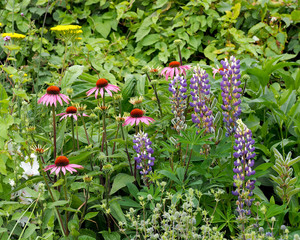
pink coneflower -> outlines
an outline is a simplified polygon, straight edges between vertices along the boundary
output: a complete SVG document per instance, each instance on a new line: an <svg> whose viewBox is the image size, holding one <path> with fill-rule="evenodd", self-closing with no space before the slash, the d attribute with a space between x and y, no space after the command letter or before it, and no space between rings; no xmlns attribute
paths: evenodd
<svg viewBox="0 0 300 240"><path fill-rule="evenodd" d="M175 61L172 61L169 65L169 67L164 68L161 73L162 76L163 74L166 78L167 81L169 76L173 79L174 75L182 74L186 75L186 71L184 70L188 70L192 68L191 67L190 65L183 65L181 66L179 62Z"/></svg>
<svg viewBox="0 0 300 240"><path fill-rule="evenodd" d="M70 172L72 174L73 172L77 172L77 170L75 168L83 169L83 166L75 164L69 164L69 161L67 157L63 156L58 156L55 161L55 163L54 165L50 165L45 168L44 171L47 171L51 169L50 175L51 174L52 174L54 171L57 176L61 170L64 174L64 175L66 174L66 170Z"/></svg>
<svg viewBox="0 0 300 240"><path fill-rule="evenodd" d="M60 88L56 86L51 86L47 88L47 93L41 97L38 101L39 105L41 103L47 106L49 105L51 106L54 104L56 107L57 100L61 105L61 106L63 105L62 100L68 104L69 104L68 100L70 100L68 96L65 95L60 93Z"/></svg>
<svg viewBox="0 0 300 240"><path fill-rule="evenodd" d="M144 111L140 109L136 108L130 112L130 117L127 117L124 123L123 122L123 126L130 124L131 124L131 127L134 124L138 125L139 123L140 122L144 122L145 124L149 125L150 122L154 122L154 119L153 119L149 117L143 116L144 115Z"/></svg>
<svg viewBox="0 0 300 240"><path fill-rule="evenodd" d="M96 83L96 87L92 88L86 93L88 97L89 96L95 92L95 98L96 100L99 92L100 92L102 99L104 94L104 88L107 92L111 97L112 95L111 91L117 92L121 90L120 89L119 87L115 85L109 84L107 80L103 78L100 78Z"/></svg>
<svg viewBox="0 0 300 240"><path fill-rule="evenodd" d="M59 116L63 116L60 119L60 121L67 118L68 117L72 117L77 121L78 118L76 117L78 116L80 117L81 116L80 113L77 113L77 108L73 106L69 106L71 107L67 107L66 112L58 114L56 115ZM83 113L82 115L86 117L87 117L89 116Z"/></svg>

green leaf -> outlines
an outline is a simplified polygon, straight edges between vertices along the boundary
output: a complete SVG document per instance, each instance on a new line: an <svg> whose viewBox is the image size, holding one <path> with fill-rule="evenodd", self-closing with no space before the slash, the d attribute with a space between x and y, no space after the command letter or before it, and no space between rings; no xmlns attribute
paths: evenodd
<svg viewBox="0 0 300 240"><path fill-rule="evenodd" d="M145 46L149 46L159 41L160 39L160 35L158 34L151 34L147 36L142 40L142 45Z"/></svg>
<svg viewBox="0 0 300 240"><path fill-rule="evenodd" d="M54 187L60 186L64 183L64 179L60 179L51 186Z"/></svg>
<svg viewBox="0 0 300 240"><path fill-rule="evenodd" d="M217 54L215 54L215 52L217 49L214 44L210 44L204 49L204 53L205 57L207 57L209 60L214 61L215 61L215 60L217 56Z"/></svg>
<svg viewBox="0 0 300 240"><path fill-rule="evenodd" d="M111 189L110 194L111 195L127 185L128 183L132 183L135 180L133 176L127 174L121 173L119 173L114 179L113 184Z"/></svg>
<svg viewBox="0 0 300 240"><path fill-rule="evenodd" d="M72 66L71 66L65 73L61 83L61 87L62 89L66 89L70 87L75 80L83 73L84 66L76 65Z"/></svg>
<svg viewBox="0 0 300 240"><path fill-rule="evenodd" d="M260 198L260 200L262 200L264 202L268 202L268 200L264 194L259 187L255 187L253 191L254 194Z"/></svg>
<svg viewBox="0 0 300 240"><path fill-rule="evenodd" d="M117 201L113 200L111 201L110 202L110 208L112 216L118 221L126 222L126 219L124 214L118 202L117 204Z"/></svg>
<svg viewBox="0 0 300 240"><path fill-rule="evenodd" d="M120 236L119 233L115 232L110 233L107 231L103 231L99 232L101 233L104 239L105 240L120 240Z"/></svg>
<svg viewBox="0 0 300 240"><path fill-rule="evenodd" d="M159 173L167 177L175 182L180 185L181 185L181 183L177 177L176 178L175 174L166 170L163 170L159 171Z"/></svg>
<svg viewBox="0 0 300 240"><path fill-rule="evenodd" d="M294 22L299 22L300 20L300 10L295 10L291 13L291 17Z"/></svg>
<svg viewBox="0 0 300 240"><path fill-rule="evenodd" d="M47 206L47 207L51 209L52 208L59 206L63 206L67 204L69 201L63 200L58 200L60 201L52 202L48 203Z"/></svg>
<svg viewBox="0 0 300 240"><path fill-rule="evenodd" d="M85 220L90 219L96 216L98 216L96 215L100 212L90 212L88 213L84 216L84 218Z"/></svg>
<svg viewBox="0 0 300 240"><path fill-rule="evenodd" d="M25 239L29 239L32 234L34 233L37 228L38 227L34 224L29 223L28 225L29 225L24 234L23 238Z"/></svg>

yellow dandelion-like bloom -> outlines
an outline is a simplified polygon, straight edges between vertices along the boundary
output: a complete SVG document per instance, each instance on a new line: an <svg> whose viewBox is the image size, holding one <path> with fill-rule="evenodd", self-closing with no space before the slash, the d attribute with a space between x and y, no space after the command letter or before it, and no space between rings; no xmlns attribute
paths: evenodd
<svg viewBox="0 0 300 240"><path fill-rule="evenodd" d="M2 33L2 35L1 33L2 37L7 37L8 36L13 39L24 39L26 36L22 34L14 33Z"/></svg>
<svg viewBox="0 0 300 240"><path fill-rule="evenodd" d="M82 33L81 26L77 25L57 25L57 26L50 28L50 30L58 33L63 35L74 34L80 34Z"/></svg>

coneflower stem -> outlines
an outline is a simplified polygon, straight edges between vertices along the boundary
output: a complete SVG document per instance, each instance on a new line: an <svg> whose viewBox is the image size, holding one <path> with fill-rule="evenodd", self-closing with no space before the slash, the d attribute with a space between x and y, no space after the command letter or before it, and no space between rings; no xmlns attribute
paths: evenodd
<svg viewBox="0 0 300 240"><path fill-rule="evenodd" d="M67 192L67 178L65 174L64 177L64 186L65 200L68 201ZM66 214L66 227L67 225L68 226L69 216L68 210L65 210ZM66 233L67 237L69 235L68 228L68 227L66 229ZM67 207L69 207L69 204L67 204Z"/></svg>
<svg viewBox="0 0 300 240"><path fill-rule="evenodd" d="M82 113L81 116L80 114L81 118L85 132L85 133L87 140L89 146L90 144L90 142L86 127L84 119Z"/></svg>
<svg viewBox="0 0 300 240"><path fill-rule="evenodd" d="M76 132L77 144L77 148L79 151L79 141L78 128L78 123L76 120Z"/></svg>
<svg viewBox="0 0 300 240"><path fill-rule="evenodd" d="M55 208L57 213L58 221L60 225L62 232L64 236L66 235L66 231L64 226L62 220L61 216L56 206ZM41 171L41 172L44 179L46 185L50 194L52 201L55 202L55 200L53 196L53 194L49 185L45 176L44 170ZM43 166L40 159L38 157L38 161L39 163L40 169L43 169Z"/></svg>
<svg viewBox="0 0 300 240"><path fill-rule="evenodd" d="M122 123L120 123L122 138L125 142L125 151L127 155L128 160L130 168L131 175L133 175L133 171L131 162L130 157L128 150L128 148L126 140L124 134L123 126Z"/></svg>
<svg viewBox="0 0 300 240"><path fill-rule="evenodd" d="M116 142L114 142L112 151L112 155L113 155L115 150ZM115 139L117 138L119 129L119 125L118 124L116 132Z"/></svg>
<svg viewBox="0 0 300 240"><path fill-rule="evenodd" d="M84 216L85 216L87 205L88 200L89 192L90 183L87 183L86 192L84 205L80 220L79 225L79 229L81 228L83 221Z"/></svg>
<svg viewBox="0 0 300 240"><path fill-rule="evenodd" d="M181 52L180 47L181 46L177 45L178 52L180 61L180 65L182 66L183 65Z"/></svg>
<svg viewBox="0 0 300 240"><path fill-rule="evenodd" d="M52 105L53 121L53 134L54 150L54 161L56 158L56 118L55 111L55 107L56 106Z"/></svg>
<svg viewBox="0 0 300 240"><path fill-rule="evenodd" d="M137 170L137 163L134 159L134 177L136 180ZM136 125L135 128L135 133L137 136L138 132L138 125Z"/></svg>
<svg viewBox="0 0 300 240"><path fill-rule="evenodd" d="M159 99L157 91L156 86L155 86L152 84L151 83L151 79L148 73L146 71L146 75L153 89L156 97L160 113L160 117L162 117L162 111L160 103L160 99Z"/></svg>
<svg viewBox="0 0 300 240"><path fill-rule="evenodd" d="M103 123L103 131L102 140L101 151L102 153L104 149L104 145L106 141L106 124L105 122L106 118L105 120L106 116L105 101L105 93L103 93L103 113L102 117Z"/></svg>
<svg viewBox="0 0 300 240"><path fill-rule="evenodd" d="M72 133L73 145L73 149L75 152L75 141L74 126L74 121L72 116L71 118L71 125Z"/></svg>

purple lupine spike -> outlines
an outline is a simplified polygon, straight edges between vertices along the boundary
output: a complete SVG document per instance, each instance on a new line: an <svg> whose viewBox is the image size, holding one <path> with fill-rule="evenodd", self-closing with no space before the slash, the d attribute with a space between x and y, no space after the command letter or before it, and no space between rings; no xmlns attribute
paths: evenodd
<svg viewBox="0 0 300 240"><path fill-rule="evenodd" d="M250 208L255 198L252 198L255 181L249 178L255 174L255 170L253 170L255 153L254 154L255 149L253 145L255 142L252 138L252 133L242 121L241 119L238 119L235 137L235 144L234 149L236 152L232 155L237 159L234 161L234 165L233 172L235 173L234 178L234 182L233 186L237 188L232 192L233 195L238 196L237 206L237 210L239 217L243 218L247 215L251 214Z"/></svg>
<svg viewBox="0 0 300 240"><path fill-rule="evenodd" d="M173 126L176 131L179 132L184 129L186 128L185 120L185 116L184 114L186 107L186 100L185 100L187 97L186 93L187 89L187 80L179 75L178 75L174 77L174 78L169 85L169 91L173 94L170 98L172 107L172 112L174 115L174 119L172 119Z"/></svg>
<svg viewBox="0 0 300 240"><path fill-rule="evenodd" d="M208 75L204 69L202 69L198 66L194 69L194 73L192 79L191 77L191 81L190 88L192 89L191 93L192 97L192 102L190 102L190 106L194 108L195 113L190 116L192 116L192 120L196 125L199 129L205 129L205 133L208 132L212 132L213 130L213 118L211 109L208 106L209 97L210 91L210 86L209 82ZM199 131L196 132L199 133Z"/></svg>
<svg viewBox="0 0 300 240"><path fill-rule="evenodd" d="M136 162L136 168L140 170L140 174L142 175L146 175L151 171L153 166L154 166L154 162L155 158L151 156L153 155L154 151L151 147L152 143L148 137L148 134L143 132L139 132L138 134L134 135L133 143L135 144L133 147L137 154L137 156L133 158Z"/></svg>
<svg viewBox="0 0 300 240"><path fill-rule="evenodd" d="M221 61L222 68L219 72L222 76L222 80L220 84L222 92L221 95L222 95L223 103L221 107L223 111L223 120L225 123L227 131L226 135L230 135L234 132L235 124L236 126L236 121L239 117L241 113L240 102L241 104L241 98L240 100L242 89L239 87L241 83L240 78L241 78L240 71L240 60L236 60L236 57L231 56L229 61L226 59Z"/></svg>

